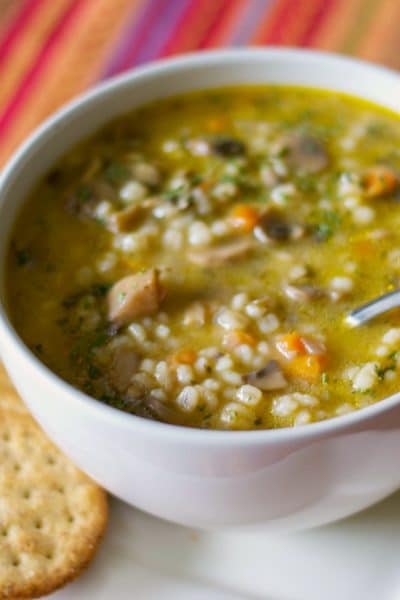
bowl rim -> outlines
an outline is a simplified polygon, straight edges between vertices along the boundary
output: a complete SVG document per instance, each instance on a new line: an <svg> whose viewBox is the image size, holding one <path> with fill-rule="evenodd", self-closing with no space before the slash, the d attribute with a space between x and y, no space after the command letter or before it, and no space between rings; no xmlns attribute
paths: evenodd
<svg viewBox="0 0 400 600"><path fill-rule="evenodd" d="M359 426L365 421L370 421L400 403L400 391L375 403L345 415L337 416L323 421L313 422L301 427L288 427L273 429L245 430L220 430L193 428L146 419L107 405L88 395L61 378L36 357L15 330L8 316L4 301L0 299L0 335L3 341L2 347L13 346L17 355L51 385L70 396L69 401L77 403L83 410L94 411L92 416L135 432L140 429L143 433L165 437L184 442L187 438L192 444L217 443L222 445L236 443L251 445L269 442L292 442L323 437ZM0 175L0 214L6 204L7 186L17 166L25 169L24 160L53 128L100 98L113 93L127 84L132 85L136 79L155 78L162 73L191 67L204 68L223 62L232 63L238 58L270 61L281 58L291 61L313 61L323 66L344 65L389 78L396 82L400 82L400 77L395 71L383 66L329 52L287 47L249 47L192 52L171 58L163 58L133 69L102 82L65 104L33 131L10 158Z"/></svg>

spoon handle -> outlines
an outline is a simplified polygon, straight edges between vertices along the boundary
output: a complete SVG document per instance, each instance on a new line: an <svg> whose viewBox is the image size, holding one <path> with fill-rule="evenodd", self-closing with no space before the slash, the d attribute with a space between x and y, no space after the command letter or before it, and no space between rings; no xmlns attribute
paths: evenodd
<svg viewBox="0 0 400 600"><path fill-rule="evenodd" d="M394 291L381 296L365 304L349 313L345 318L345 322L352 327L357 327L390 310L397 307L400 307L400 289L393 290Z"/></svg>

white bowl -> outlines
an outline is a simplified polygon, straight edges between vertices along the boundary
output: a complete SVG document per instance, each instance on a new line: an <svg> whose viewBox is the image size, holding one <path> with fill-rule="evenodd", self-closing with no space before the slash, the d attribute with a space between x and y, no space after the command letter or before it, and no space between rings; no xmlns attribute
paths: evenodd
<svg viewBox="0 0 400 600"><path fill-rule="evenodd" d="M211 52L185 56L141 68L101 85L67 106L41 126L20 149L3 172L0 184L0 262L1 268L0 349L7 368L19 392L46 432L71 459L109 491L127 502L153 514L186 525L207 528L260 525L283 528L302 528L328 522L351 514L379 500L400 487L400 470L397 460L400 453L400 393L360 411L323 422L296 428L267 431L226 432L189 429L150 421L121 412L88 397L53 374L27 349L8 320L4 297L4 269L6 248L17 211L34 183L68 148L113 117L148 101L190 90L242 83L265 83L300 84L339 90L367 98L397 111L400 106L400 77L393 72L364 63L327 54L294 50L250 49Z"/></svg>

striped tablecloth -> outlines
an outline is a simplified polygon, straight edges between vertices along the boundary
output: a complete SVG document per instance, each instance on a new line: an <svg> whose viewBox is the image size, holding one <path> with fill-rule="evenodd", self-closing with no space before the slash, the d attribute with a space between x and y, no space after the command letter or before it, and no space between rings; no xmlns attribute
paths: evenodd
<svg viewBox="0 0 400 600"><path fill-rule="evenodd" d="M400 0L0 0L0 165L35 126L64 102L96 82L147 61L173 54L214 47L252 45L285 45L320 48L355 55L396 68L400 66Z"/></svg>

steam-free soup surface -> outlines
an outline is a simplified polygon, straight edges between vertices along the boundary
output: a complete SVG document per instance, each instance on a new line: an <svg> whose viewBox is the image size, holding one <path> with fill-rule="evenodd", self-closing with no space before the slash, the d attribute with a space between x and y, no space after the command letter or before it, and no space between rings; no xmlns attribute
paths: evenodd
<svg viewBox="0 0 400 600"><path fill-rule="evenodd" d="M187 426L222 429L258 429L300 425L347 413L382 399L399 389L400 341L400 316L393 312L355 331L344 326L343 315L363 302L398 287L400 274L400 124L398 116L356 99L332 93L292 87L239 87L192 94L151 104L117 120L61 159L29 197L12 232L8 262L8 295L10 312L16 329L35 354L58 375L104 403L144 417Z"/></svg>

